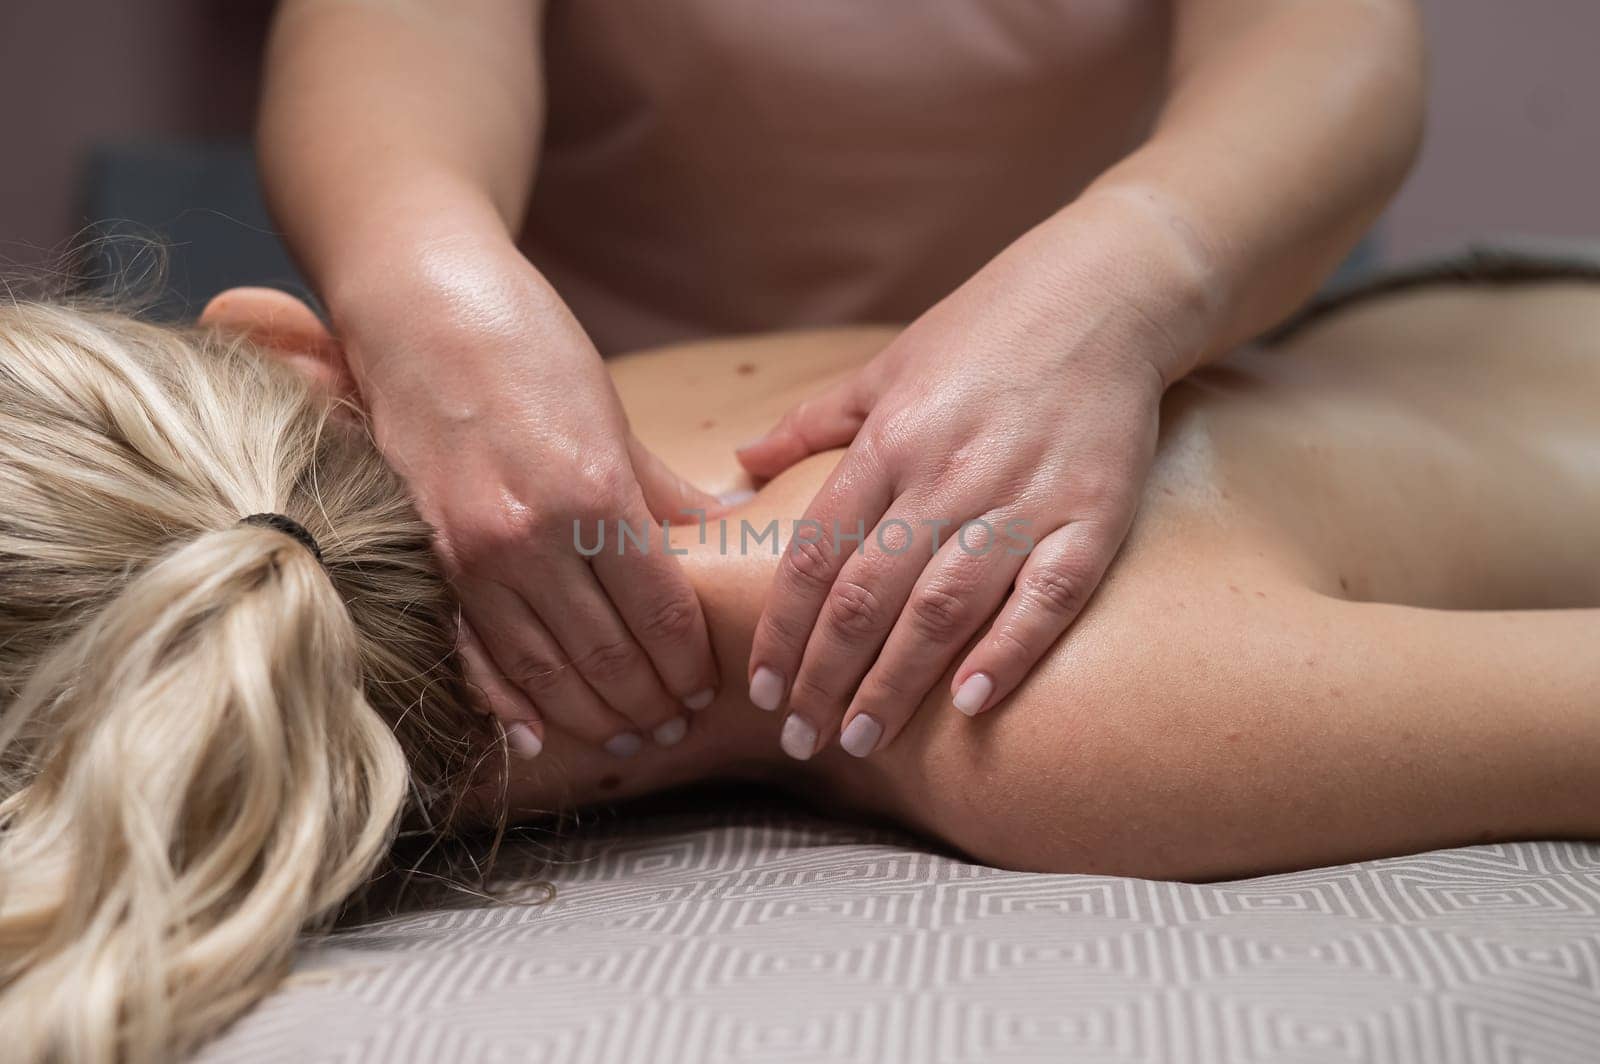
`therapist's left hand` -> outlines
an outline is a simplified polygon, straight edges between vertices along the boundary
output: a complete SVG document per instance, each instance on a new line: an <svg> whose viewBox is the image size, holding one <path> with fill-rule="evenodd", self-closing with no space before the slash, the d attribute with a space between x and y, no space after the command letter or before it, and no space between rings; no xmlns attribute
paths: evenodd
<svg viewBox="0 0 1600 1064"><path fill-rule="evenodd" d="M1129 530L1154 452L1160 398L1177 359L1175 327L1137 297L1153 280L1136 260L1120 265L1042 253L1025 238L917 320L852 377L794 408L765 436L738 451L741 463L754 475L768 478L811 453L848 444L850 448L810 505L783 555L755 635L749 667L750 699L765 710L788 707L782 746L792 757L809 758L838 732L845 750L860 757L889 744L987 618L996 617L951 678L954 708L973 716L1003 701L1079 615Z"/></svg>

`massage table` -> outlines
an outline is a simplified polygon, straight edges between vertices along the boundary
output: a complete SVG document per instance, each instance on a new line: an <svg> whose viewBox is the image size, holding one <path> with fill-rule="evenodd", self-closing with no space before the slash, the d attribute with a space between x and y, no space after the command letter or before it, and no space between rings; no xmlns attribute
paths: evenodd
<svg viewBox="0 0 1600 1064"><path fill-rule="evenodd" d="M578 823L554 842L547 832L510 842L507 860L541 864L555 897L458 901L339 931L304 953L292 980L199 1056L212 1064L538 1061L544 1064L1080 1061L1178 1064L1324 1062L1591 1064L1600 1060L1600 844L1551 841L1477 846L1223 883L1187 884L1091 875L1015 873L970 863L897 831L829 821L777 800L646 801Z"/></svg>

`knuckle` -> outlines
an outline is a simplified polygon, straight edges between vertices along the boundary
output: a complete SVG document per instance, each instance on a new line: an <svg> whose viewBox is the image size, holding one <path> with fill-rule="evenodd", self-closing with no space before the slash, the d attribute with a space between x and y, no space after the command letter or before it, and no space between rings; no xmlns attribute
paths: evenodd
<svg viewBox="0 0 1600 1064"><path fill-rule="evenodd" d="M859 465L871 475L898 476L917 465L917 455L915 451L905 446L897 438L878 432L853 446Z"/></svg>
<svg viewBox="0 0 1600 1064"><path fill-rule="evenodd" d="M939 642L946 642L959 637L968 617L968 609L964 598L942 587L931 585L920 590L913 595L910 605L910 616L917 632L924 639Z"/></svg>
<svg viewBox="0 0 1600 1064"><path fill-rule="evenodd" d="M858 636L874 633L881 629L883 621L883 607L880 599L869 589L853 581L840 580L833 585L827 599L827 615L833 626L846 636Z"/></svg>
<svg viewBox="0 0 1600 1064"><path fill-rule="evenodd" d="M898 451L904 436L904 418L879 407L871 410L863 410L860 423L849 447L853 458L879 464Z"/></svg>
<svg viewBox="0 0 1600 1064"><path fill-rule="evenodd" d="M931 449L919 456L918 467L933 483L949 484L963 490L971 483L975 482L984 466L980 455L978 464L974 462L969 449L964 446L955 448L941 448Z"/></svg>
<svg viewBox="0 0 1600 1064"><path fill-rule="evenodd" d="M458 565L469 571L480 569L517 550L523 549L536 538L541 527L540 517L527 507L506 506L484 514L473 515L453 524L450 537L451 553Z"/></svg>
<svg viewBox="0 0 1600 1064"><path fill-rule="evenodd" d="M1068 615L1076 613L1086 601L1089 589L1089 580L1075 570L1062 566L1045 566L1031 573L1024 581L1021 590L1026 601L1050 613L1058 615Z"/></svg>
<svg viewBox="0 0 1600 1064"><path fill-rule="evenodd" d="M925 426L925 419L919 411L900 409L876 417L865 434L874 451L884 454L894 453L915 437L920 429Z"/></svg>
<svg viewBox="0 0 1600 1064"><path fill-rule="evenodd" d="M626 509L625 505L633 475L630 469L625 469L608 460L590 463L584 466L571 484L562 489L558 489L560 502L554 508L576 520L587 522L607 521L619 517Z"/></svg>
<svg viewBox="0 0 1600 1064"><path fill-rule="evenodd" d="M576 662L579 672L587 678L600 683L618 680L634 668L641 660L640 653L634 644L625 640L614 640L597 645L583 654Z"/></svg>
<svg viewBox="0 0 1600 1064"><path fill-rule="evenodd" d="M625 457L605 453L583 463L580 469L579 481L588 496L603 499L614 499L622 496L633 479L632 467Z"/></svg>
<svg viewBox="0 0 1600 1064"><path fill-rule="evenodd" d="M767 615L765 622L766 634L771 643L786 648L803 648L809 638L810 628L786 612L772 612Z"/></svg>
<svg viewBox="0 0 1600 1064"><path fill-rule="evenodd" d="M565 664L540 651L526 651L519 655L513 663L513 672L509 678L536 700L542 695L547 696L557 691L565 682Z"/></svg>
<svg viewBox="0 0 1600 1064"><path fill-rule="evenodd" d="M780 422L780 426L787 432L791 433L798 437L803 435L804 427L814 419L818 411L819 407L814 399L807 399L792 407L783 417Z"/></svg>
<svg viewBox="0 0 1600 1064"><path fill-rule="evenodd" d="M997 626L990 635L988 642L1002 663L1009 664L1020 663L1025 669L1037 654L1021 634L1009 626Z"/></svg>
<svg viewBox="0 0 1600 1064"><path fill-rule="evenodd" d="M694 605L686 596L676 595L648 611L641 624L641 634L647 639L660 642L678 642L688 638L693 630L696 616Z"/></svg>
<svg viewBox="0 0 1600 1064"><path fill-rule="evenodd" d="M797 536L791 543L786 555L785 567L799 583L814 588L826 587L831 577L829 549L820 539Z"/></svg>

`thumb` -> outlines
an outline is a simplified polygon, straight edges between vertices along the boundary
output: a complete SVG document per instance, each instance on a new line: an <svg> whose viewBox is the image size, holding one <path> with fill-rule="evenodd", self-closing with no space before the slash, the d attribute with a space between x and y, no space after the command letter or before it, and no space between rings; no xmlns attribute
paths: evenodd
<svg viewBox="0 0 1600 1064"><path fill-rule="evenodd" d="M764 435L735 449L737 460L755 477L765 479L773 477L811 454L851 444L866 417L869 406L864 402L858 376L853 374L817 395L794 406Z"/></svg>
<svg viewBox="0 0 1600 1064"><path fill-rule="evenodd" d="M696 510L702 515L724 509L724 503L716 496L697 487L676 473L630 432L628 442L630 459L647 507L654 519L691 522L697 520Z"/></svg>

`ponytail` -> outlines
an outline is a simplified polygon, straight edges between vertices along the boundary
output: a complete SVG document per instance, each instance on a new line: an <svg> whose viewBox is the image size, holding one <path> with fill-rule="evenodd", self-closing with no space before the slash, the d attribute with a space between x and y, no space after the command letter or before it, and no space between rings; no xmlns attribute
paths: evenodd
<svg viewBox="0 0 1600 1064"><path fill-rule="evenodd" d="M20 303L0 308L0 606L0 1056L8 1060L158 1061L195 1049L282 980L302 930L324 928L372 879L406 813L432 832L448 820L488 742L451 655L454 609L429 547L428 531L363 431L336 425L294 374L235 341L138 323L119 315ZM237 523L266 510L312 525L328 565L275 523Z"/></svg>
<svg viewBox="0 0 1600 1064"><path fill-rule="evenodd" d="M0 803L0 985L0 1027L17 1059L147 1060L193 1046L274 985L286 972L299 931L326 919L368 878L387 846L405 792L406 766L394 735L362 697L355 632L345 608L314 556L272 529L243 526L202 536L133 580L117 600L43 661L10 710L0 737L7 762L18 759L31 781Z"/></svg>

